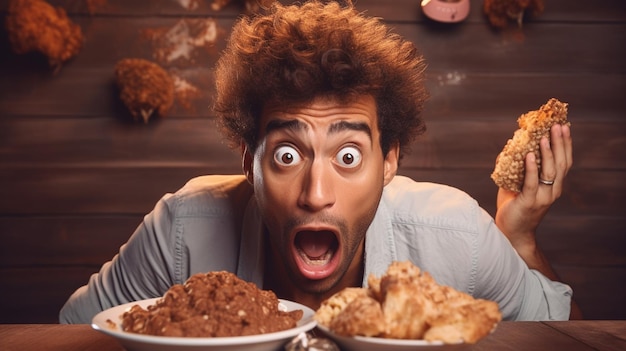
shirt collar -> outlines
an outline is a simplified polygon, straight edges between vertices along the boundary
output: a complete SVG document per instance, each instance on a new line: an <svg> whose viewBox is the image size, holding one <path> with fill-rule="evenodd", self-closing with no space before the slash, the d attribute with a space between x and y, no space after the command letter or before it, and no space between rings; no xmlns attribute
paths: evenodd
<svg viewBox="0 0 626 351"><path fill-rule="evenodd" d="M242 279L254 283L259 287L263 287L264 257L264 240L263 229L264 227L260 212L257 205L256 199L253 195L249 201L246 208L243 220L240 248L237 271L237 275Z"/></svg>
<svg viewBox="0 0 626 351"><path fill-rule="evenodd" d="M393 261L397 260L396 250L391 219L385 197L383 193L375 216L366 234L365 245L365 267L363 281L363 286L367 286L367 279L370 274L380 277L386 272L387 268Z"/></svg>

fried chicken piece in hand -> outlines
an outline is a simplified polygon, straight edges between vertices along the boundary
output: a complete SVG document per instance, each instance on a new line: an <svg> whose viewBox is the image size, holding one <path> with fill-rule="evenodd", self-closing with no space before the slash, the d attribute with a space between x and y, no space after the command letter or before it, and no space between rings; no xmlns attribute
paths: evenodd
<svg viewBox="0 0 626 351"><path fill-rule="evenodd" d="M512 138L508 140L503 149L497 157L494 170L491 175L492 179L497 186L517 193L521 192L524 183L525 173L525 161L526 155L530 152L534 152L537 165L541 171L541 165L540 140L544 137L550 138L550 131L553 124L572 125L567 119L568 109L568 104L562 102L555 98L551 98L537 110L530 111L520 116L517 120L519 127L514 133Z"/></svg>
<svg viewBox="0 0 626 351"><path fill-rule="evenodd" d="M154 113L164 118L174 102L174 82L170 75L159 65L148 60L135 58L128 58L118 61L115 67L115 73L116 83L120 91L120 97L122 101L129 110L136 122L140 117L147 124L150 118Z"/></svg>
<svg viewBox="0 0 626 351"><path fill-rule="evenodd" d="M68 60L77 55L83 44L83 35L80 27L69 19L64 9L59 7L55 8L44 0L10 0L8 7L8 14L6 20L6 26L13 51L18 54L24 54L30 52L40 52L48 58L50 66L57 70Z"/></svg>

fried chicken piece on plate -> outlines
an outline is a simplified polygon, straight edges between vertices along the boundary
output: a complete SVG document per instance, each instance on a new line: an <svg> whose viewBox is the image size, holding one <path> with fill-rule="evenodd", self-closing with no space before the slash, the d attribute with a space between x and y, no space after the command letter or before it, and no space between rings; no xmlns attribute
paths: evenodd
<svg viewBox="0 0 626 351"><path fill-rule="evenodd" d="M524 183L525 171L525 157L530 152L534 152L536 161L540 172L541 168L540 141L543 136L550 138L550 130L553 125L558 124L570 125L567 119L568 105L554 98L551 98L537 110L528 112L522 115L518 119L519 129L515 131L512 139L509 139L501 152L497 157L495 167L491 177L497 186L515 192L520 192Z"/></svg>
<svg viewBox="0 0 626 351"><path fill-rule="evenodd" d="M408 262L395 262L390 265L386 275L382 277L380 284L381 293L384 297L383 306L383 313L388 324L385 337L403 339L424 339L428 341L442 341L449 344L462 342L469 343L474 343L489 333L502 318L496 302L479 299L475 299L470 295L447 286L438 284L428 272L420 272L419 268Z"/></svg>
<svg viewBox="0 0 626 351"><path fill-rule="evenodd" d="M386 326L384 338L411 339L421 339L427 327L426 321L424 317L429 306L427 298L424 294L419 293L419 285L420 269L408 262L394 262L388 268L386 274L379 278L372 276L368 277L368 284L382 303L382 308Z"/></svg>
<svg viewBox="0 0 626 351"><path fill-rule="evenodd" d="M337 315L331 322L329 328L339 335L350 336L358 335L365 336L377 336L385 333L385 327L384 318L380 303L370 296L362 296L349 303L342 312Z"/></svg>
<svg viewBox="0 0 626 351"><path fill-rule="evenodd" d="M434 341L442 341L447 344L474 343L492 331L501 319L501 314L496 302L474 298L470 295L447 286L439 285L429 273L423 272L409 261L392 263L382 277L368 276L368 288L346 288L324 301L316 313L316 319L320 325L326 326L334 333L345 336L359 335L398 339L408 339Z"/></svg>
<svg viewBox="0 0 626 351"><path fill-rule="evenodd" d="M314 317L317 322L328 327L332 320L344 310L348 304L358 298L367 297L368 293L366 289L354 287L346 288L335 294L331 298L324 300L316 312Z"/></svg>
<svg viewBox="0 0 626 351"><path fill-rule="evenodd" d="M384 320L380 303L376 299L372 297L368 290L364 288L346 288L324 301L320 307L316 312L315 317L316 321L320 324L327 327L335 333L340 335L349 336L359 335L366 336L377 336L384 332Z"/></svg>
<svg viewBox="0 0 626 351"><path fill-rule="evenodd" d="M387 326L387 333L383 336L387 338L410 339L422 339L425 333L430 327L430 319L440 313L442 303L449 303L448 298L457 292L453 289L445 286L439 286L431 275L427 272L423 272L409 261L395 262L390 265L385 275L380 278L378 293L381 297L383 312ZM367 282L370 284L377 279L370 277Z"/></svg>
<svg viewBox="0 0 626 351"><path fill-rule="evenodd" d="M149 119L155 114L159 116L164 117L172 106L174 101L174 82L171 76L161 66L148 60L135 58L128 58L118 61L115 67L115 73L116 83L120 91L120 97L122 101L129 110L136 122L140 117L144 123L148 123Z"/></svg>
<svg viewBox="0 0 626 351"><path fill-rule="evenodd" d="M447 305L445 310L428 319L429 328L424 335L424 339L428 341L442 340L445 343L454 343L460 340L466 343L474 343L491 332L495 326L501 319L501 315L497 303L490 301L477 299L474 303L461 297L461 304L453 307L453 304Z"/></svg>
<svg viewBox="0 0 626 351"><path fill-rule="evenodd" d="M10 0L6 20L6 26L13 51L18 54L24 54L30 52L39 52L47 57L50 65L56 70L60 69L63 63L77 55L83 45L83 35L80 27L69 19L64 9L60 7L55 8L44 0Z"/></svg>
<svg viewBox="0 0 626 351"><path fill-rule="evenodd" d="M442 341L446 343L473 343L488 334L500 320L501 316L497 303L480 299L475 299L470 295L447 286L439 285L428 272L420 272L419 268L407 261L391 263L386 275L381 278L380 287L383 299L383 312L387 325L387 338L413 339L424 339L428 341Z"/></svg>

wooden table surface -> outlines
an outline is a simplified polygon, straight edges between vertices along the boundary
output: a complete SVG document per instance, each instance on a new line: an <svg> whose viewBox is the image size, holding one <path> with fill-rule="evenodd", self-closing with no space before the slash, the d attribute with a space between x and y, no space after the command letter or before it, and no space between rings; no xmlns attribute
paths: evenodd
<svg viewBox="0 0 626 351"><path fill-rule="evenodd" d="M589 321L541 322L502 322L494 333L468 348L470 350L547 350L551 351L562 350L574 351L585 350L609 350L621 351L626 350L626 320L612 321ZM93 329L88 325L26 324L0 324L0 349L6 351L33 350L85 351L92 350L105 351L124 350L120 343L114 338ZM439 349L443 351L456 348L443 346Z"/></svg>

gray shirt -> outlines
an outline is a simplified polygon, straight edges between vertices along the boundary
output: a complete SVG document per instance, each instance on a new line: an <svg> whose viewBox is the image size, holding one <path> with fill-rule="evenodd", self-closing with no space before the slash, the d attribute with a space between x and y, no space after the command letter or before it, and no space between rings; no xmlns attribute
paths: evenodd
<svg viewBox="0 0 626 351"><path fill-rule="evenodd" d="M382 275L391 262L408 260L433 276L439 284L447 285L476 297L497 301L505 320L568 320L572 293L570 286L548 279L539 272L529 269L487 213L468 194L449 186L414 181L397 175L385 188L376 215L366 234L364 286L369 274ZM93 316L100 311L124 303L161 296L173 285L182 283L194 273L227 270L262 287L263 277L263 225L251 187L242 176L203 176L191 180L176 193L165 195L148 215L116 256L108 262L69 298L59 314L61 323L90 323Z"/></svg>

